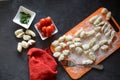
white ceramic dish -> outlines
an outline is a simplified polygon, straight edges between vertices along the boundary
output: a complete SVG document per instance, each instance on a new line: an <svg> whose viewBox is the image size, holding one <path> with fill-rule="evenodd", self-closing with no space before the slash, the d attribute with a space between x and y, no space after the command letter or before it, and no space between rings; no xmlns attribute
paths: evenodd
<svg viewBox="0 0 120 80"><path fill-rule="evenodd" d="M32 22L36 15L36 13L22 6L20 6L16 15L13 20L13 22L14 22L19 25L27 29L29 28ZM28 24L22 24L20 21L20 12L24 12L31 15L30 19L29 20Z"/></svg>
<svg viewBox="0 0 120 80"><path fill-rule="evenodd" d="M37 27L37 23L33 26L35 26L35 28L39 34L39 36L40 36L42 40L44 40L50 37L46 37L42 36L41 32L39 31ZM55 31L51 34L53 35L57 33L58 31L57 27L56 26L53 21L52 22L55 26Z"/></svg>

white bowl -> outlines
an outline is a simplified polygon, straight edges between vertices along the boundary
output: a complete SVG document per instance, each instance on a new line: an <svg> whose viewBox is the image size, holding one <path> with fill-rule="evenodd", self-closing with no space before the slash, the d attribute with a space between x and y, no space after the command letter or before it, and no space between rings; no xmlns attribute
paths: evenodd
<svg viewBox="0 0 120 80"><path fill-rule="evenodd" d="M42 36L41 32L39 31L37 27L37 23L33 26L35 26L35 28L39 34L39 36L40 36L42 40L44 40L50 37L46 37ZM53 21L52 22L55 26L55 31L51 34L53 35L57 33L58 31L57 27L56 26Z"/></svg>
<svg viewBox="0 0 120 80"><path fill-rule="evenodd" d="M18 11L16 15L13 20L13 22L14 22L19 25L27 29L29 28L32 22L35 17L36 13L22 6L20 6ZM26 24L22 24L20 21L20 12L23 12L27 14L30 14L31 16L28 23Z"/></svg>

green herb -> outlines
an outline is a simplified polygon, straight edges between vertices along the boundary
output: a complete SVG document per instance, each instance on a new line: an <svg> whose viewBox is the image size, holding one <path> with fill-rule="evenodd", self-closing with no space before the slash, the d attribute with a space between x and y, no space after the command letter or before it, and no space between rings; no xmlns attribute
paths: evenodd
<svg viewBox="0 0 120 80"><path fill-rule="evenodd" d="M20 12L20 22L24 24L28 24L29 20L31 16L30 14L26 14L25 12Z"/></svg>

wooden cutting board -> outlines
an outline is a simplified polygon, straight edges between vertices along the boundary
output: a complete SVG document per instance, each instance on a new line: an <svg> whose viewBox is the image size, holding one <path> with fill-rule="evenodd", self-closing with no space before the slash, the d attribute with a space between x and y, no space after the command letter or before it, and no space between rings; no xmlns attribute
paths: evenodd
<svg viewBox="0 0 120 80"><path fill-rule="evenodd" d="M105 59L115 51L119 48L120 48L120 32L115 32L116 36L115 40L114 38L113 41L114 42L111 46L110 45L108 50L104 55L102 54L103 55L99 54L96 56L99 56L96 60L94 64L98 64ZM77 79L81 77L86 73L92 69L88 67L87 68L85 67L69 67L63 66L66 71L72 79ZM86 23L86 22L88 22L88 20L92 17L96 15L102 15L105 20L106 15L103 15L101 12L101 11L103 8L104 7L100 8L97 10L92 14L85 19L74 27L69 31L63 35L76 34L74 33L82 27L87 28L85 27ZM112 16L111 15L111 19L119 30L120 30L120 27ZM54 53L54 48L51 44L50 48L53 53ZM112 29L114 30L113 27Z"/></svg>

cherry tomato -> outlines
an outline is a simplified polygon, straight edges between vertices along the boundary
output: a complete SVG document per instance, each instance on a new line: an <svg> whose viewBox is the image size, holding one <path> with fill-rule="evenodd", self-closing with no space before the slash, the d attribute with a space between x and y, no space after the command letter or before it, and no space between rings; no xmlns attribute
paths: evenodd
<svg viewBox="0 0 120 80"><path fill-rule="evenodd" d="M40 31L41 30L41 26L42 27L39 22L38 24L37 22L37 27Z"/></svg>
<svg viewBox="0 0 120 80"><path fill-rule="evenodd" d="M47 26L51 24L52 22L51 16L50 18L49 16L45 18L46 22L46 24Z"/></svg>
<svg viewBox="0 0 120 80"><path fill-rule="evenodd" d="M41 31L44 32L46 32L47 27L45 26L43 26Z"/></svg>
<svg viewBox="0 0 120 80"><path fill-rule="evenodd" d="M46 22L47 21L43 18L41 19L40 20L40 24L41 26L45 26Z"/></svg>
<svg viewBox="0 0 120 80"><path fill-rule="evenodd" d="M52 36L52 33L50 33L46 32L46 37L48 37Z"/></svg>
<svg viewBox="0 0 120 80"><path fill-rule="evenodd" d="M53 31L51 26L47 26L46 31L48 33L52 33L52 31Z"/></svg>
<svg viewBox="0 0 120 80"><path fill-rule="evenodd" d="M41 32L42 36L45 37L46 37L46 33L45 32Z"/></svg>
<svg viewBox="0 0 120 80"><path fill-rule="evenodd" d="M55 25L52 23L50 26L52 27L52 31L53 33L55 29Z"/></svg>

